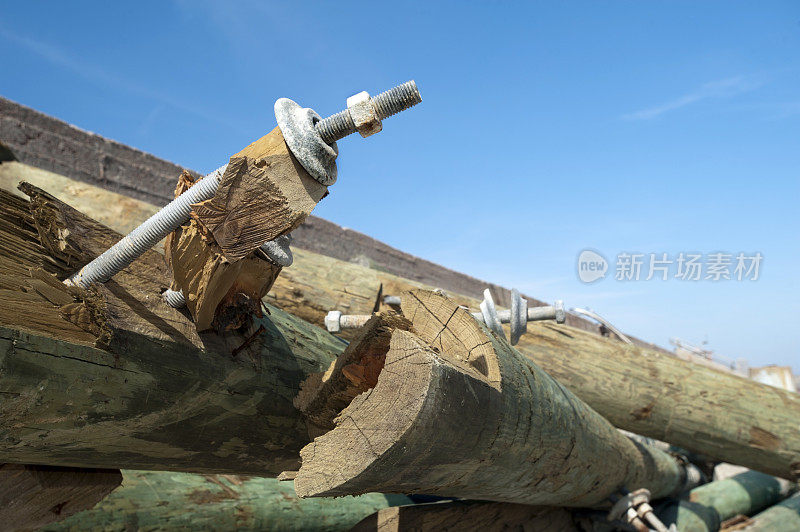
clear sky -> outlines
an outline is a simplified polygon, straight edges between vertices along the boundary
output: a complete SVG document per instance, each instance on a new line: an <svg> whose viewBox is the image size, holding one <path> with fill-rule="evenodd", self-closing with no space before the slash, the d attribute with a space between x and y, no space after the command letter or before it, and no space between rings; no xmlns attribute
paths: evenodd
<svg viewBox="0 0 800 532"><path fill-rule="evenodd" d="M274 127L273 102L287 96L326 115L342 108L348 96L364 89L373 94L408 79L416 79L424 100L419 107L384 122L384 132L370 138L350 137L340 142L339 180L315 213L411 253L477 277L519 289L542 300L564 299L568 307L591 307L626 332L667 347L670 336L700 343L729 358L745 357L751 365L790 364L800 373L798 207L800 196L800 2L369 2L270 3L186 1L182 2L95 2L90 10L68 2L5 2L0 19L0 94L71 123L199 171L213 170L239 149ZM734 254L758 252L763 256L757 281L677 280L625 281L614 280L618 254L644 254L643 280L650 252L673 260L682 252ZM575 258L586 247L598 251L610 262L607 277L589 285L579 281Z"/></svg>

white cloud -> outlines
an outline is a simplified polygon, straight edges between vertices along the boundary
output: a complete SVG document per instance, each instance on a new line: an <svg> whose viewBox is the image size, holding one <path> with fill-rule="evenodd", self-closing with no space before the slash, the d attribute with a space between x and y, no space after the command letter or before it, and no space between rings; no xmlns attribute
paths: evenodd
<svg viewBox="0 0 800 532"><path fill-rule="evenodd" d="M701 101L716 98L730 97L755 90L763 84L759 81L748 79L743 76L737 76L703 84L697 89L671 101L662 104L637 111L633 113L623 115L622 118L626 120L650 120L671 111L676 110Z"/></svg>
<svg viewBox="0 0 800 532"><path fill-rule="evenodd" d="M187 105L182 99L175 98L152 89L132 80L122 78L105 69L81 60L62 49L45 42L15 33L5 28L0 23L0 37L32 52L53 64L71 71L93 83L111 87L141 96L177 110L200 117L208 121L234 128L236 127L230 120L195 107Z"/></svg>

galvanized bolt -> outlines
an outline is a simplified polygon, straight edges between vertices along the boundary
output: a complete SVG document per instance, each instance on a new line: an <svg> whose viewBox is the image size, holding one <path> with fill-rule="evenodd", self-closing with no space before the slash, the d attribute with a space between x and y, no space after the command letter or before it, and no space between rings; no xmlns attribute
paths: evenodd
<svg viewBox="0 0 800 532"><path fill-rule="evenodd" d="M400 306L401 304L401 299L399 296L387 295L383 297L383 302L385 305L394 306Z"/></svg>
<svg viewBox="0 0 800 532"><path fill-rule="evenodd" d="M512 345L516 345L520 336L526 332L528 321L554 320L558 323L564 323L566 318L563 302L559 300L552 306L545 306L528 308L526 299L521 298L518 290L512 290L512 309L497 311L490 292L487 288L484 292L484 301L480 304L481 312L471 313L475 319L485 324L496 333L505 339L505 334L501 324L507 323L511 324L512 333L511 337ZM327 330L334 333L347 329L362 327L371 317L371 315L346 315L339 311L329 311L325 318L325 325ZM387 304L400 305L400 298L396 296L385 296L383 301Z"/></svg>
<svg viewBox="0 0 800 532"><path fill-rule="evenodd" d="M93 283L103 283L107 281L188 220L192 205L212 198L216 192L227 164L208 175L156 213L113 246L67 279L64 283L86 287ZM276 118L290 150L310 174L324 185L329 185L336 181L336 158L338 153L335 141L357 131L357 126L350 108L322 120L313 110L300 108L295 102L281 97L275 104ZM368 110L366 103L371 104L378 121L420 103L421 97L413 80L378 95L365 103L360 98L353 102L358 108L355 113L359 126L365 132L376 126L368 126L363 118Z"/></svg>
<svg viewBox="0 0 800 532"><path fill-rule="evenodd" d="M637 530L653 530L657 532L669 532L677 529L672 526L668 527L655 515L654 510L650 504L651 492L646 489L639 489L632 492L622 489L618 495L613 495L610 499L613 505L607 516L609 522L621 521L633 526Z"/></svg>
<svg viewBox="0 0 800 532"><path fill-rule="evenodd" d="M498 311L496 309L490 292L488 288L484 292L484 301L480 304L481 312L471 314L475 319L484 323L501 337L505 338L505 332L500 324L511 323L511 344L516 346L521 336L527 331L527 321L555 320L558 324L564 323L566 319L566 314L562 300L557 300L553 306L532 307L528 309L527 300L522 298L516 289L512 289L511 309Z"/></svg>
<svg viewBox="0 0 800 532"><path fill-rule="evenodd" d="M370 315L344 315L342 312L333 310L327 313L324 322L327 330L332 333L337 333L344 329L350 329L362 327L372 316Z"/></svg>
<svg viewBox="0 0 800 532"><path fill-rule="evenodd" d="M316 123L315 128L326 143L330 144L358 131L364 138L382 130L382 120L409 108L421 102L421 96L415 82L411 80L370 98L368 92L362 92L348 98L347 103L348 108Z"/></svg>

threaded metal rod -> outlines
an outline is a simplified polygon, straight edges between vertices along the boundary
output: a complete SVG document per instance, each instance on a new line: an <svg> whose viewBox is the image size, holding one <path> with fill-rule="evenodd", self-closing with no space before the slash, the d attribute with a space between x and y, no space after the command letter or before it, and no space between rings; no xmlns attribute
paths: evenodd
<svg viewBox="0 0 800 532"><path fill-rule="evenodd" d="M189 219L192 204L211 199L216 192L227 165L226 164L208 175L160 210L105 252L67 279L67 284L77 285L85 288L94 283L103 283L107 281Z"/></svg>
<svg viewBox="0 0 800 532"><path fill-rule="evenodd" d="M98 257L67 279L64 283L86 287L93 283L103 283L107 281L189 219L192 205L210 199L215 195L227 164L207 176L171 202ZM397 113L421 102L421 97L414 81L412 80L382 93L372 99L377 115L382 119ZM315 127L325 142L329 144L356 131L355 125L348 109L344 110L317 123Z"/></svg>
<svg viewBox="0 0 800 532"><path fill-rule="evenodd" d="M421 96L415 82L411 80L379 94L372 98L371 101L376 111L378 118L382 120L409 108L421 102ZM349 110L345 109L316 123L315 128L325 142L330 144L347 136L357 131Z"/></svg>
<svg viewBox="0 0 800 532"><path fill-rule="evenodd" d="M558 316L558 309L553 306L543 306L539 307L532 307L527 309L527 321L555 320ZM511 323L511 310L501 310L496 312L501 323ZM484 321L483 314L479 312L473 313L472 314L475 319L482 322Z"/></svg>

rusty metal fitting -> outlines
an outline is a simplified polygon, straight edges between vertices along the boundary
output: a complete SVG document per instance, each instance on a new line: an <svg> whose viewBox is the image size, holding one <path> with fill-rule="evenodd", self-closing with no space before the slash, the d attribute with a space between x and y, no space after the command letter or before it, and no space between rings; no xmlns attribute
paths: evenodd
<svg viewBox="0 0 800 532"><path fill-rule="evenodd" d="M361 136L365 138L381 131L382 129L382 123L367 91L363 91L347 98L347 107L355 128Z"/></svg>

